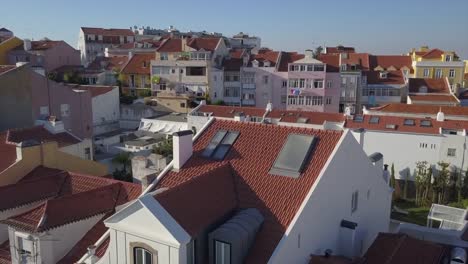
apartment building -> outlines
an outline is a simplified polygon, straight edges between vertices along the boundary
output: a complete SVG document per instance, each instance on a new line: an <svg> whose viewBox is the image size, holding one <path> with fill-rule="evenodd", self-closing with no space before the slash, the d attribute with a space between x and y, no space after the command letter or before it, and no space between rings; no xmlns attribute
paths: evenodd
<svg viewBox="0 0 468 264"><path fill-rule="evenodd" d="M105 48L111 48L116 47L123 44L129 43L133 43L135 40L135 36L134 32L130 29L107 29L101 28L81 27L79 33L78 48L81 53L81 64L86 66L93 61L98 57L103 57L105 53Z"/></svg>
<svg viewBox="0 0 468 264"><path fill-rule="evenodd" d="M152 95L151 84L151 62L155 57L155 53L140 53L134 54L130 51L128 61L122 68L120 72L120 80L122 83L122 93L137 96L147 96Z"/></svg>
<svg viewBox="0 0 468 264"><path fill-rule="evenodd" d="M404 71L368 71L363 73L361 94L360 98L361 106L376 106L391 103L398 103L406 101L408 82L403 72Z"/></svg>
<svg viewBox="0 0 468 264"><path fill-rule="evenodd" d="M292 62L288 64L288 83L287 110L314 111L317 112L338 112L340 89L340 78L339 74L328 71L327 73L327 65L319 60L313 58L313 50L306 50L304 58Z"/></svg>
<svg viewBox="0 0 468 264"><path fill-rule="evenodd" d="M261 44L261 38L256 36L251 36L245 33L241 32L228 39L230 47L233 48L250 49L248 50L255 49L259 49L262 47Z"/></svg>
<svg viewBox="0 0 468 264"><path fill-rule="evenodd" d="M47 39L36 41L32 41L28 39L23 39L23 45L18 46L8 52L8 60L9 64L15 64L19 62L27 62L32 67L43 74L45 74L55 69L65 65L80 65L80 58L79 51L70 46L69 44L63 41L54 41Z"/></svg>
<svg viewBox="0 0 468 264"><path fill-rule="evenodd" d="M218 37L209 37L207 38L171 38L163 41L155 54L155 59L151 61L151 77L152 89L155 94L162 92L176 94L181 94L181 93L200 98L208 96L212 82L219 79L219 83L222 84L222 73L221 66L223 59L228 53L224 40Z"/></svg>
<svg viewBox="0 0 468 264"><path fill-rule="evenodd" d="M408 55L410 55L413 63L414 73L415 71L414 77L421 78L442 78L447 77L451 86L451 89L456 92L463 85L464 71L465 66L464 61L462 61L454 51L444 51L436 48L434 49L430 49L426 46L422 46L419 50L413 49L411 51Z"/></svg>

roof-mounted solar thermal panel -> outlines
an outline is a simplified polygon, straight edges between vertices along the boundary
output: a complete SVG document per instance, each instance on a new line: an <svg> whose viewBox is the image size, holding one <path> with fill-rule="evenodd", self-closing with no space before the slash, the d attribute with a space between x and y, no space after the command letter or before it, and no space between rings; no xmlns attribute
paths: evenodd
<svg viewBox="0 0 468 264"><path fill-rule="evenodd" d="M205 149L202 154L203 157L207 158L211 157L214 152L225 136L228 132L225 130L219 130L213 137L212 139L208 145Z"/></svg>
<svg viewBox="0 0 468 264"><path fill-rule="evenodd" d="M295 134L290 134L287 139L283 146L272 167L269 173L275 175L285 176L289 177L298 178L300 174L305 166L308 159L314 147L315 137L311 135Z"/></svg>
<svg viewBox="0 0 468 264"><path fill-rule="evenodd" d="M212 156L213 159L218 160L223 160L233 144L238 137L240 132L236 131L229 131L222 141L218 146Z"/></svg>

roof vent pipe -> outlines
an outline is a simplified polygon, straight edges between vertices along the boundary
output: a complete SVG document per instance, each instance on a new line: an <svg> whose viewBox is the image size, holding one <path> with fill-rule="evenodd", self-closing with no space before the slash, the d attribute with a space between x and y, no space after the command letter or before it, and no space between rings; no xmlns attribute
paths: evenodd
<svg viewBox="0 0 468 264"><path fill-rule="evenodd" d="M438 114L437 112L437 116L436 119L438 122L442 122L445 121L445 115L442 111L440 107Z"/></svg>
<svg viewBox="0 0 468 264"><path fill-rule="evenodd" d="M100 259L96 256L95 252L96 254L96 248L98 248L94 245L90 245L87 249L88 250L89 260L90 260L89 262L90 264L94 264Z"/></svg>

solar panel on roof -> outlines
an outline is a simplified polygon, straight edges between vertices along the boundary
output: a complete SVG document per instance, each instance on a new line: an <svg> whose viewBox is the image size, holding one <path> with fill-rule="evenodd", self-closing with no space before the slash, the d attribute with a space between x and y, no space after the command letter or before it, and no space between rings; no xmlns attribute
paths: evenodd
<svg viewBox="0 0 468 264"><path fill-rule="evenodd" d="M415 120L413 119L405 119L404 121L404 125L407 126L414 126L415 124Z"/></svg>
<svg viewBox="0 0 468 264"><path fill-rule="evenodd" d="M421 120L420 125L422 127L432 127L432 123L431 120Z"/></svg>
<svg viewBox="0 0 468 264"><path fill-rule="evenodd" d="M283 146L272 167L269 173L271 174L290 177L296 178L300 175L313 148L313 144L315 140L315 137L310 135L294 134L290 134L287 139Z"/></svg>
<svg viewBox="0 0 468 264"><path fill-rule="evenodd" d="M369 124L377 124L379 123L379 119L381 119L377 116L372 116L369 120Z"/></svg>

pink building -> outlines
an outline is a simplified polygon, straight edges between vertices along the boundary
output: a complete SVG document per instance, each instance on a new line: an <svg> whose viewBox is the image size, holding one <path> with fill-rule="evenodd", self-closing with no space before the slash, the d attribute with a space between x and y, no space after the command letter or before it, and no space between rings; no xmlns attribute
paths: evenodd
<svg viewBox="0 0 468 264"><path fill-rule="evenodd" d="M292 62L288 64L288 78L287 101L287 110L315 111L316 112L338 112L339 104L339 93L340 77L339 72L335 72L331 69L327 71L327 64L313 58L313 51L307 50L304 58Z"/></svg>
<svg viewBox="0 0 468 264"><path fill-rule="evenodd" d="M26 39L23 40L24 44L9 52L8 59L10 64L14 64L18 62L28 62L33 68L41 68L48 72L64 65L80 65L80 55L79 51L75 49L65 42L61 41L42 40L40 41L31 41Z"/></svg>

